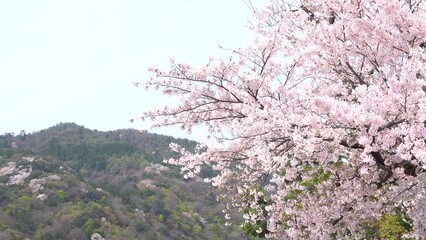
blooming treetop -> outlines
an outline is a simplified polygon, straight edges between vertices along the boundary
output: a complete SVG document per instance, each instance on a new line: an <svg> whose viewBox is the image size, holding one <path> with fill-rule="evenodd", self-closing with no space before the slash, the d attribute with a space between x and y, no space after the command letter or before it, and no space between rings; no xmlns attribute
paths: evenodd
<svg viewBox="0 0 426 240"><path fill-rule="evenodd" d="M149 69L155 76L143 84L148 88L161 89L163 93L177 97L180 105L144 113L144 117L154 120L154 127L180 125L189 132L194 125L205 124L210 136L221 142L192 154L175 146L183 156L168 162L180 165L188 178L198 174L202 165L210 165L219 175L207 180L225 192L230 201L229 207L241 209L248 223L260 223L256 232L267 237L299 239L320 239L349 236L356 238L361 237L367 225L385 214L403 213L405 222L412 224L413 237L424 236L426 229L426 24L426 2L421 0L299 0L295 1L275 0L262 9L252 8L256 19L251 28L258 34L252 44L244 48L232 50L230 59L210 59L206 65L198 67L172 62L169 70Z"/></svg>

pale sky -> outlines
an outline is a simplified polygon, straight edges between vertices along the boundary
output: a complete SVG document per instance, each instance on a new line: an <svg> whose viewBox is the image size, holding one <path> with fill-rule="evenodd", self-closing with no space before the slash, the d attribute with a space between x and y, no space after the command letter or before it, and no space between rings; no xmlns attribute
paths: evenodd
<svg viewBox="0 0 426 240"><path fill-rule="evenodd" d="M251 34L247 27L252 14L243 0L50 0L0 0L0 134L11 132L18 134L22 129L28 133L47 128L61 122L75 122L91 129L112 130L122 128L149 129L149 124L138 121L130 124L129 119L139 117L143 111L167 104L169 100L158 93L152 93L133 86L132 81L145 81L150 75L146 69L151 66L167 67L170 58L197 65L205 64L209 56L225 56L229 54L218 49L219 45L229 48L242 47L250 41ZM155 132L182 137L187 137L173 128ZM197 135L188 138L197 139Z"/></svg>

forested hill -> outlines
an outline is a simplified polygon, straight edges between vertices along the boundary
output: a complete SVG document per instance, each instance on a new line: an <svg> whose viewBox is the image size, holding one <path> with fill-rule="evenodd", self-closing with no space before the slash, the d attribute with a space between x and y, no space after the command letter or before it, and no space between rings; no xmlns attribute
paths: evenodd
<svg viewBox="0 0 426 240"><path fill-rule="evenodd" d="M42 131L29 134L22 132L18 135L8 134L0 135L0 239L89 239L101 236L106 239L245 239L237 224L227 227L223 223L222 206L217 203L211 189L201 181L193 180L189 181L182 178L178 168L163 163L162 159L176 155L168 149L170 142L176 142L189 149L194 148L196 142L128 129L104 132L88 129L72 123L63 123ZM205 170L204 174L211 175L211 171Z"/></svg>

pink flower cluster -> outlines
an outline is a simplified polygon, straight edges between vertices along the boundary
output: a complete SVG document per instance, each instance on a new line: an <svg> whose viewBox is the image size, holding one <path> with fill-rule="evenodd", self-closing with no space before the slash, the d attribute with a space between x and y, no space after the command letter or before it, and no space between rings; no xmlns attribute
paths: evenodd
<svg viewBox="0 0 426 240"><path fill-rule="evenodd" d="M310 0L292 1L278 0L261 9L253 9L255 21L251 28L258 34L252 45L232 51L229 59L210 59L206 65L197 68L172 61L170 70L149 69L155 75L143 84L149 89L159 89L178 98L180 105L145 113L144 118L155 120L154 127L178 125L190 132L195 125L207 125L209 137L217 139L219 144L206 147L201 146L194 154L174 146L183 156L178 159L170 159L170 163L181 165L186 177L198 175L203 164L210 166L219 173L207 181L218 187L229 202L229 208L250 209L243 218L248 222L267 221L267 229L258 229L259 233L267 230L267 236L282 239L325 239L331 236L338 238L350 236L356 239L362 235L366 223L372 223L385 213L393 214L398 206L414 224L412 236L419 237L426 233L426 191L426 1L384 0L332 0L316 1Z"/></svg>

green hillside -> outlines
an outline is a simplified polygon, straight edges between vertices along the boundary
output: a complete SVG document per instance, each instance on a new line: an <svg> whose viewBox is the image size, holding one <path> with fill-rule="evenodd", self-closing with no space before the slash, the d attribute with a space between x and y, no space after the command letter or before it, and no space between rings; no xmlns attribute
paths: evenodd
<svg viewBox="0 0 426 240"><path fill-rule="evenodd" d="M122 130L103 132L88 129L72 123L63 123L42 131L30 134L22 132L18 135L8 134L0 135L0 239L90 239L96 233L107 239L246 239L236 223L231 226L225 226L222 212L223 206L216 202L213 190L199 179L186 180L181 176L178 168L164 163L161 159L176 156L167 146L172 142L177 142L189 149L194 148L196 142L133 130ZM204 170L205 175L214 174L210 171Z"/></svg>

